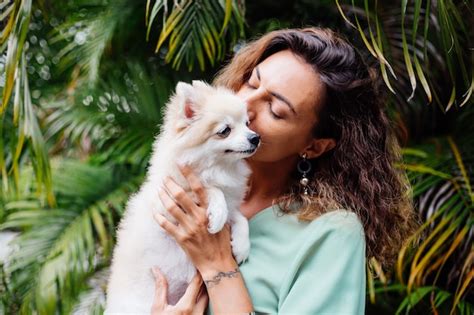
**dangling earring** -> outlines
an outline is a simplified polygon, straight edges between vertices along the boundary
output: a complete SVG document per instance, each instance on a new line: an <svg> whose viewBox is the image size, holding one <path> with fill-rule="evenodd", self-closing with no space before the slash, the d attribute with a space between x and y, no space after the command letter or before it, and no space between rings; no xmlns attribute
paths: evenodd
<svg viewBox="0 0 474 315"><path fill-rule="evenodd" d="M308 190L309 190L308 186L309 180L307 177L307 175L311 170L312 165L311 164L306 158L307 156L305 152L301 157L303 159L298 162L297 167L298 171L302 174L302 178L300 179L300 183L303 188L304 194L304 195L308 195Z"/></svg>

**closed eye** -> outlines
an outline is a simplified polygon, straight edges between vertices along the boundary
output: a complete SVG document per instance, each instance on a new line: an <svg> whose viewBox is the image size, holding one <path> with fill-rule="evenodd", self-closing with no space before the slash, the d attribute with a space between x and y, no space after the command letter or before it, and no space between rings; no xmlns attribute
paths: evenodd
<svg viewBox="0 0 474 315"><path fill-rule="evenodd" d="M274 112L273 113L272 107L272 103L270 102L268 102L268 108L270 113L273 117L274 119L279 120L283 119L284 118L278 115Z"/></svg>

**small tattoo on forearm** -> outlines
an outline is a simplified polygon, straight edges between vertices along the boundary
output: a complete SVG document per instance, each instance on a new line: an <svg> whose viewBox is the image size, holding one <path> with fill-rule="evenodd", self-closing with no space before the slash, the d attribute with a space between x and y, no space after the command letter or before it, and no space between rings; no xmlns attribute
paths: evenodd
<svg viewBox="0 0 474 315"><path fill-rule="evenodd" d="M234 278L238 277L238 273L240 273L239 269L237 267L235 270L227 272L220 272L210 280L204 280L204 282L207 288L211 288L219 284L222 278L226 277L227 278Z"/></svg>

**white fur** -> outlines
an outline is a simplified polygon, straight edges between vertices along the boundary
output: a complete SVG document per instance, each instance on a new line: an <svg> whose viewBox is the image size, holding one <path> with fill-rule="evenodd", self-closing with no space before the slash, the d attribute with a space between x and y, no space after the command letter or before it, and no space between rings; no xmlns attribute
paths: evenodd
<svg viewBox="0 0 474 315"><path fill-rule="evenodd" d="M214 88L200 81L193 81L193 85L179 82L175 94L167 104L162 130L155 142L146 180L138 192L129 199L126 212L118 228L118 241L114 251L108 288L106 313L149 314L155 289L153 277L150 270L152 266L158 266L166 277L169 285L168 299L170 304L175 304L183 294L196 272L195 268L181 248L156 222L153 217L153 211L161 213L171 221L176 222L163 207L158 196L158 190L166 176L170 176L187 191L191 191L178 169L176 163L190 165L196 173L207 190L208 200L209 233L219 232L225 223L229 222L232 228L232 249L238 263L247 258L250 246L248 235L248 221L238 210L246 189L246 184L250 171L243 159L253 153L225 153L225 150L245 151L256 147L249 143L249 137L255 134L246 125L248 119L244 103L227 89L221 88ZM219 137L216 132L221 131L228 124L232 130L227 138ZM191 106L193 117L186 118L186 106Z"/></svg>

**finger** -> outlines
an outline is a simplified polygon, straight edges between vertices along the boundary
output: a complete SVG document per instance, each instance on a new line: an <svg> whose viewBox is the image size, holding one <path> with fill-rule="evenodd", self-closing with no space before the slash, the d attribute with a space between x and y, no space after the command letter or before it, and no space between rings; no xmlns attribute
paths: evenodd
<svg viewBox="0 0 474 315"><path fill-rule="evenodd" d="M231 233L231 227L229 223L226 223L223 228L220 232L220 234L224 236L232 234Z"/></svg>
<svg viewBox="0 0 474 315"><path fill-rule="evenodd" d="M200 274L196 272L196 274L191 281L186 290L183 296L178 303L182 306L189 306L193 307L196 302L197 297L199 293L201 286L203 282Z"/></svg>
<svg viewBox="0 0 474 315"><path fill-rule="evenodd" d="M153 275L155 279L155 292L152 307L152 313L164 310L167 305L168 305L167 298L168 284L166 279L159 269L158 267L154 266L151 270Z"/></svg>
<svg viewBox="0 0 474 315"><path fill-rule="evenodd" d="M161 201L166 210L181 224L185 224L188 219L186 214L175 202L168 194L165 190L161 189L160 189L158 193Z"/></svg>
<svg viewBox="0 0 474 315"><path fill-rule="evenodd" d="M188 193L185 192L183 188L176 183L172 178L167 177L164 182L164 185L167 191L170 195L172 197L176 200L177 205L184 209L188 214L192 214L196 211L197 206Z"/></svg>
<svg viewBox="0 0 474 315"><path fill-rule="evenodd" d="M167 220L164 216L158 213L154 213L154 218L161 227L170 235L176 239L177 239L180 234L180 232L177 226L171 222Z"/></svg>
<svg viewBox="0 0 474 315"><path fill-rule="evenodd" d="M199 297L194 308L197 314L204 314L208 304L208 300L209 300L207 292L203 286L202 294Z"/></svg>
<svg viewBox="0 0 474 315"><path fill-rule="evenodd" d="M198 199L199 203L202 208L207 209L208 207L208 200L206 191L200 180L189 166L182 166L178 165L179 168L183 176L184 176L188 183L191 189Z"/></svg>

